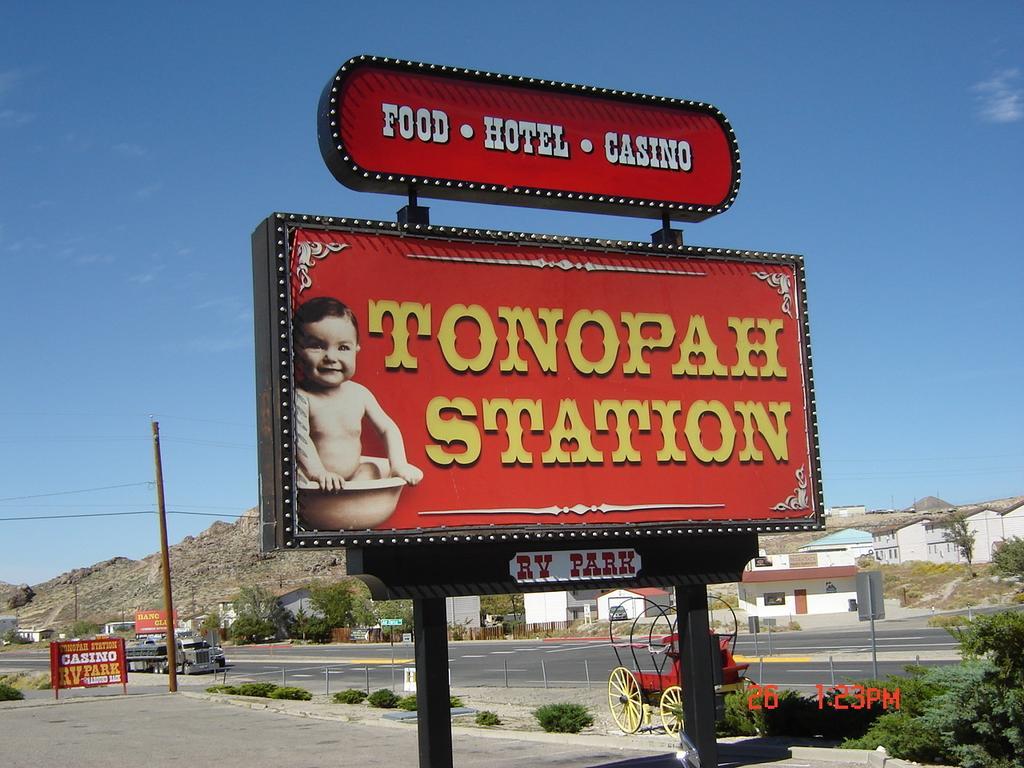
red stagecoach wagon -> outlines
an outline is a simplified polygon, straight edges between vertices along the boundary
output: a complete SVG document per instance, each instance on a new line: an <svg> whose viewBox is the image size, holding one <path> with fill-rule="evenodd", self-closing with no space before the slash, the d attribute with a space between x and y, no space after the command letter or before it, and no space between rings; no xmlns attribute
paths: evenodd
<svg viewBox="0 0 1024 768"><path fill-rule="evenodd" d="M634 609L642 608L632 620L627 637L616 636L615 630L622 620L628 620L624 606L617 612L613 610L609 624L609 639L619 664L610 674L608 685L609 706L614 720L624 733L635 733L645 726L652 729L653 712L657 711L665 731L676 735L681 729L683 719L682 684L680 665L680 641L676 619L670 619L665 607L642 597L636 597ZM711 597L726 606L732 615L733 629L731 633L715 634L721 654L722 671L721 684L716 686L716 693L720 695L742 688L748 664L736 662L734 656L737 633L736 617L731 607L720 598Z"/></svg>

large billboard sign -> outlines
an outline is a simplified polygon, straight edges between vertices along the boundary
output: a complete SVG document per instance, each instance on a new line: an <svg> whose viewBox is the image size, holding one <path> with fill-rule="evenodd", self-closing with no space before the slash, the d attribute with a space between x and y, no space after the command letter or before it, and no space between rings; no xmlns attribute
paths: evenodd
<svg viewBox="0 0 1024 768"><path fill-rule="evenodd" d="M802 259L797 256L691 247L670 248L568 237L515 235L423 226L411 231L397 225L278 214L254 233L262 499L266 547L302 547L596 536L667 535L818 528L821 504Z"/></svg>
<svg viewBox="0 0 1024 768"><path fill-rule="evenodd" d="M123 638L108 638L50 643L51 684L56 696L60 689L80 687L92 687L119 684L126 686L128 679Z"/></svg>
<svg viewBox="0 0 1024 768"><path fill-rule="evenodd" d="M726 210L734 201L741 180L737 139L724 115L711 104L552 81L362 55L347 61L325 87L318 111L318 137L324 161L338 180L357 190L405 194L412 190L422 196L692 221L698 221Z"/></svg>
<svg viewBox="0 0 1024 768"><path fill-rule="evenodd" d="M167 634L168 630L167 625L167 612L164 610L137 610L135 616L135 623L134 627L136 634ZM174 613L174 624L176 627L178 620L178 615L176 610Z"/></svg>

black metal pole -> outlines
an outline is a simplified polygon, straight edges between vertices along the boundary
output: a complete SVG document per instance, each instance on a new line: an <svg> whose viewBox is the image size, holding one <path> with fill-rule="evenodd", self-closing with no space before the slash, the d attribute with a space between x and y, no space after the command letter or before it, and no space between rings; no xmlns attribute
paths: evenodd
<svg viewBox="0 0 1024 768"><path fill-rule="evenodd" d="M711 666L712 660L711 637L707 611L707 590L706 585L676 587L676 604L680 641L681 680L683 699L683 730L691 742L696 746L702 768L715 768L718 764L717 742L715 732L715 699L714 684Z"/></svg>
<svg viewBox="0 0 1024 768"><path fill-rule="evenodd" d="M413 599L415 635L415 651L417 694L417 716L420 768L453 768L450 702L450 690L448 672L447 627L445 598L441 597Z"/></svg>

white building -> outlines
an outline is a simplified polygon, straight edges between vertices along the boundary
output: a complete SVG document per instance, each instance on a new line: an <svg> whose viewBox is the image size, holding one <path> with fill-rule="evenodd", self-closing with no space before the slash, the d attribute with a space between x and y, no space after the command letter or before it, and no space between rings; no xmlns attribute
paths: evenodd
<svg viewBox="0 0 1024 768"><path fill-rule="evenodd" d="M875 558L882 563L897 564L915 560L939 563L965 563L966 559L960 548L947 540L949 523L957 513L917 517L900 524L873 531L872 547ZM1024 501L1000 510L989 506L969 507L963 510L969 531L974 534L972 563L990 563L993 554L1004 541L1014 537L1024 538Z"/></svg>
<svg viewBox="0 0 1024 768"><path fill-rule="evenodd" d="M873 531L872 549L878 561L888 564L898 564L912 560L925 561L929 559L929 535L934 532L926 529L926 524L932 521L927 517L918 517L910 520Z"/></svg>
<svg viewBox="0 0 1024 768"><path fill-rule="evenodd" d="M480 597L474 596L447 597L445 601L446 605L446 617L448 625L466 628L477 628L481 627L480 618Z"/></svg>
<svg viewBox="0 0 1024 768"><path fill-rule="evenodd" d="M848 552L822 552L761 556L748 564L737 587L739 608L749 616L774 617L837 613L855 610L857 568L852 554Z"/></svg>
<svg viewBox="0 0 1024 768"><path fill-rule="evenodd" d="M768 569L761 571L745 571L741 582L738 586L739 608L749 616L774 617L816 614L841 613L856 609L856 566L837 566L833 567L786 569Z"/></svg>
<svg viewBox="0 0 1024 768"><path fill-rule="evenodd" d="M995 551L1006 541L1012 538L1024 538L1024 501L1001 511L983 507L966 518L968 529L974 533L973 562L980 563L990 562Z"/></svg>
<svg viewBox="0 0 1024 768"><path fill-rule="evenodd" d="M134 632L135 622L133 621L117 621L104 623L102 631L104 635L110 635L119 632Z"/></svg>
<svg viewBox="0 0 1024 768"><path fill-rule="evenodd" d="M827 507L824 512L825 516L845 517L867 515L867 510L865 505L848 505L846 506L837 506Z"/></svg>
<svg viewBox="0 0 1024 768"><path fill-rule="evenodd" d="M525 623L535 623L564 622L585 619L597 619L597 590L580 590L578 591L565 591L525 593L524 600Z"/></svg>
<svg viewBox="0 0 1024 768"><path fill-rule="evenodd" d="M871 532L851 528L833 532L802 547L798 551L802 553L807 552L821 553L826 552L841 552L850 554L854 561L861 556L873 556L873 538Z"/></svg>
<svg viewBox="0 0 1024 768"><path fill-rule="evenodd" d="M631 589L619 588L600 594L597 598L597 606L598 620L609 620L612 610L620 608L625 611L626 618L633 619L643 616L653 619L670 612L671 598L667 591L657 588L637 588Z"/></svg>

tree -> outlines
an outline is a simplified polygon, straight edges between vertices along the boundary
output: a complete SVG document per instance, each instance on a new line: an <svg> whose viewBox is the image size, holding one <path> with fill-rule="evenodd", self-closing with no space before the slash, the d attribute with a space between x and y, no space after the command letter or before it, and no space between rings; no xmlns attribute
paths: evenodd
<svg viewBox="0 0 1024 768"><path fill-rule="evenodd" d="M967 561L968 569L973 578L972 564L974 549L975 535L968 525L965 514L959 513L950 519L945 526L945 541L954 544L961 552Z"/></svg>
<svg viewBox="0 0 1024 768"><path fill-rule="evenodd" d="M351 579L347 579L333 583L314 583L309 586L311 607L326 623L329 628L348 627L363 623L370 617L367 605L368 594L360 582Z"/></svg>
<svg viewBox="0 0 1024 768"><path fill-rule="evenodd" d="M1003 612L979 617L965 628L956 632L967 667L975 665L979 676L969 684L952 688L946 696L937 700L934 710L928 715L946 743L950 754L965 768L1001 768L1020 765L1017 759L1024 751L1024 730L1019 725L1024 722L1024 657L1019 653L1024 641L1024 614L1014 611Z"/></svg>
<svg viewBox="0 0 1024 768"><path fill-rule="evenodd" d="M994 553L992 560L994 570L1001 575L1024 580L1024 539L1014 537L1004 542L1002 546Z"/></svg>
<svg viewBox="0 0 1024 768"><path fill-rule="evenodd" d="M71 637L80 638L88 637L97 634L100 628L96 623L83 620L78 620L73 623L69 629L68 632Z"/></svg>
<svg viewBox="0 0 1024 768"><path fill-rule="evenodd" d="M222 624L222 619L220 615L217 611L211 611L206 614L200 627L200 631L205 634L212 631L219 632Z"/></svg>
<svg viewBox="0 0 1024 768"><path fill-rule="evenodd" d="M270 591L260 586L248 586L242 588L234 603L236 618L231 627L232 637L241 642L256 642L263 639L276 637L287 628L287 612L282 608L277 599Z"/></svg>

